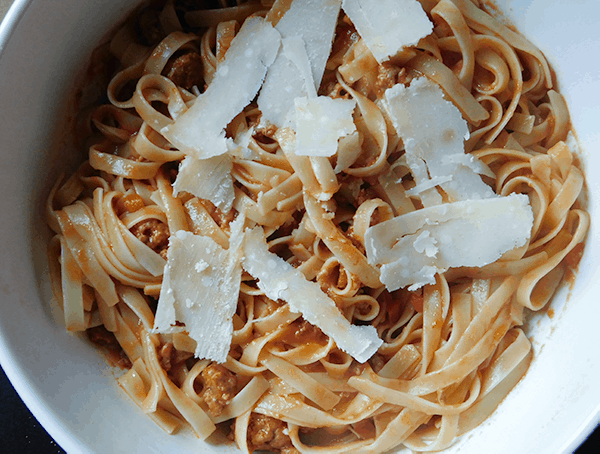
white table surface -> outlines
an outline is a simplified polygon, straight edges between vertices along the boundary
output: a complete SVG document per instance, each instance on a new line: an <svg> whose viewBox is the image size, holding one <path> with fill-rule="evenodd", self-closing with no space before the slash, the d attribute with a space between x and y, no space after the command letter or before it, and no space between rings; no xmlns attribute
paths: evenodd
<svg viewBox="0 0 600 454"><path fill-rule="evenodd" d="M12 0L0 0L0 21L2 17L3 18L11 4L12 4Z"/></svg>

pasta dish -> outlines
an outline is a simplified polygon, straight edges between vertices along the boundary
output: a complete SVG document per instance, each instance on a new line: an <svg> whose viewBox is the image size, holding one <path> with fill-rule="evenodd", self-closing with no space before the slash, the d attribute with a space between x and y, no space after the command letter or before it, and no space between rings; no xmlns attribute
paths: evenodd
<svg viewBox="0 0 600 454"><path fill-rule="evenodd" d="M88 157L74 174L57 182L47 200L48 224L55 233L48 247L52 285L69 331L83 332L126 372L117 380L132 400L169 435L188 427L203 441L217 430L225 433L242 452L381 453L391 450L442 451L487 418L526 373L534 353L523 328L529 312L542 310L579 262L590 218L580 202L584 183L565 99L554 87L553 73L541 51L497 17L481 0L360 0L166 1L142 4L92 57L91 80L81 91L77 141Z"/></svg>

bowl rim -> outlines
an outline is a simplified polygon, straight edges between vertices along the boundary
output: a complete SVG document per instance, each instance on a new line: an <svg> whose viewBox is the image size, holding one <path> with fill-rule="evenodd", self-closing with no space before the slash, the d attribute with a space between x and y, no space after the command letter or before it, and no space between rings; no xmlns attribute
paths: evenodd
<svg viewBox="0 0 600 454"><path fill-rule="evenodd" d="M39 404L38 391L34 388L14 354L7 347L8 343L2 330L0 330L0 364L11 384L24 403L41 425L50 435L59 446L67 452L82 452L89 451L78 443L72 433L59 423L51 408ZM0 23L0 62L5 50L9 44L16 29L31 4L34 0L14 0Z"/></svg>
<svg viewBox="0 0 600 454"><path fill-rule="evenodd" d="M68 452L89 452L89 449L80 443L71 431L59 423L52 408L41 404L40 391L35 388L20 363L11 350L7 347L8 343L4 332L0 329L0 365L17 393L34 416L60 447ZM11 40L16 29L34 0L13 0L0 24L0 62L4 53ZM571 441L566 447L565 452L574 452L593 432L596 428L600 428L600 401L596 408L579 428L577 433L572 434Z"/></svg>

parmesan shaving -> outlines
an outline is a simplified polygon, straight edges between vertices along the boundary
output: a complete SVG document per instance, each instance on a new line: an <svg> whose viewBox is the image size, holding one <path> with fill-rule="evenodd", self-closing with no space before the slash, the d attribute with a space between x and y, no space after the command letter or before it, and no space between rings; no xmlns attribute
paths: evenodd
<svg viewBox="0 0 600 454"><path fill-rule="evenodd" d="M346 352L362 364L366 361L377 351L382 342L373 326L354 326L344 317L335 304L320 288L318 284L307 280L301 272L276 255L270 252L264 238L264 233L261 227L245 231L244 248L243 269L258 280L258 286L269 299L286 301L291 311L301 313L305 320L321 329L324 333L332 338L340 349Z"/></svg>
<svg viewBox="0 0 600 454"><path fill-rule="evenodd" d="M381 281L389 291L408 286L411 291L424 285L435 283L435 275L446 271L450 268L459 266L480 267L496 261L506 252L522 246L528 241L533 224L533 214L527 195L511 194L510 196L479 200L473 200L444 204L411 212L368 228L365 235L365 246L369 263L381 267Z"/></svg>
<svg viewBox="0 0 600 454"><path fill-rule="evenodd" d="M438 185L448 182L452 180L452 176L446 176L444 177L436 177L423 181L415 186L411 189L406 191L406 195L411 196L415 195L419 195L433 188Z"/></svg>
<svg viewBox="0 0 600 454"><path fill-rule="evenodd" d="M276 28L284 39L299 38L305 43L304 52L308 57L310 64L315 93L320 85L331 48L336 25L341 4L341 0L295 0L289 9L277 24ZM287 114L294 108L294 101L296 97L306 96L304 71L300 71L295 61L301 64L302 56L299 52L298 42L291 41L277 57L275 61L270 67L258 99L258 106L263 115L261 121L267 124L272 124L280 128L284 126ZM293 61L287 56L294 54Z"/></svg>
<svg viewBox="0 0 600 454"><path fill-rule="evenodd" d="M199 198L208 200L216 206L224 213L228 213L231 209L235 196L231 173L233 166L231 156L226 154L202 160L189 156L184 159L180 165L178 174L173 186L174 191L173 195L177 196L179 192L184 191L194 195Z"/></svg>
<svg viewBox="0 0 600 454"><path fill-rule="evenodd" d="M233 330L232 319L237 307L241 278L241 256L243 237L244 215L239 215L232 223L229 249L225 250L210 238L193 234L185 231L179 231L170 237L167 261L153 331L166 334L184 331L189 332L189 337L196 341L195 357L206 358L221 363L226 361L231 342ZM183 323L185 326L176 326L176 322Z"/></svg>
<svg viewBox="0 0 600 454"><path fill-rule="evenodd" d="M356 105L356 100L334 99L325 96L320 96L313 99L301 97L295 99L296 145L295 151L296 155L329 157L336 153L338 146L338 140L356 131L356 127L353 120L353 112Z"/></svg>
<svg viewBox="0 0 600 454"><path fill-rule="evenodd" d="M309 59L303 39L297 36L292 37L283 39L282 43L284 55L293 63L295 64L300 74L304 80L304 89L309 98L317 98L317 88L315 84Z"/></svg>
<svg viewBox="0 0 600 454"><path fill-rule="evenodd" d="M407 163L419 188L412 193L416 194L439 184L452 201L487 198L491 198L496 196L492 189L482 181L478 173L494 177L493 173L485 164L464 152L464 140L469 138L468 126L457 107L451 102L446 100L440 87L426 78L422 77L413 80L409 87L398 84L385 91L385 105L395 129L404 142ZM441 199L430 193L421 198L424 205L429 206L441 203Z"/></svg>
<svg viewBox="0 0 600 454"><path fill-rule="evenodd" d="M228 152L231 156L248 160L254 160L258 159L258 154L249 148L252 137L256 133L254 125L243 132L238 132L235 136L235 138L227 138L227 144Z"/></svg>
<svg viewBox="0 0 600 454"><path fill-rule="evenodd" d="M284 54L297 68L304 81L304 91L308 95L294 98L294 108L286 114L286 124L295 122L296 140L295 154L305 156L331 157L336 153L338 146L338 140L356 131L356 127L353 120L353 112L356 105L356 100L335 99L325 96L318 96L314 81L310 63L303 39L297 36L293 36L282 40ZM293 120L291 117L291 112L293 112Z"/></svg>
<svg viewBox="0 0 600 454"><path fill-rule="evenodd" d="M268 68L274 61L280 46L281 36L268 22L256 16L245 21L240 31L233 40L223 63L219 65L215 77L205 92L197 98L192 106L173 123L161 130L162 134L174 145L187 154L200 159L204 159L227 153L227 147L224 129L229 123L257 94L265 77Z"/></svg>
<svg viewBox="0 0 600 454"><path fill-rule="evenodd" d="M432 32L433 26L419 2L415 0L343 0L343 8L367 46L377 61L381 63L400 52L404 47L416 45L420 39L425 37Z"/></svg>

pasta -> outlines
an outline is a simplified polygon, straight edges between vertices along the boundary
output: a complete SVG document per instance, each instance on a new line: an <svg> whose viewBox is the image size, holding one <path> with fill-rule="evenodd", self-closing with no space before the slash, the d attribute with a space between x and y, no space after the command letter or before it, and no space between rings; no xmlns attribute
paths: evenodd
<svg viewBox="0 0 600 454"><path fill-rule="evenodd" d="M112 361L127 370L118 383L143 412L169 434L188 426L203 440L220 426L244 453L259 450L289 453L386 452L391 449L442 451L489 416L526 372L534 353L522 328L529 312L543 310L563 281L576 269L590 221L580 200L584 184L565 100L553 87L552 72L540 50L487 11L480 0L422 0L418 2L433 30L384 61L351 20L351 0L315 2L334 22L334 40L306 32L304 40L284 34L298 5L315 6L312 0L197 2L213 5L203 9L191 2L171 0L140 7L98 52L104 93L90 104L88 125L77 132L89 155L74 174L57 182L47 201L48 224L55 234L48 247L53 290L63 309L68 331L82 331L110 352ZM369 256L373 227L423 210L459 201L448 181L470 182L474 176L489 199L524 194L532 216L528 239L486 265L438 267L430 281L396 289L384 283L385 265ZM441 92L468 126L459 175L434 175L433 164L411 158L411 137L402 134L391 106L392 93L422 86ZM351 112L323 115L321 124L331 121L323 140L334 130L332 155L301 154L300 118L266 121L268 88L281 55L288 56L306 99L297 109L344 104ZM177 272L175 250L192 250L193 240L212 253L195 264L198 274L223 268L222 275L199 294L200 280L189 285L201 300L216 292L221 299L215 315L204 305L189 318L167 305L172 283L190 280ZM230 332L223 361L198 356L203 330L208 332L228 293L235 292L231 315L221 320ZM374 334L378 342L364 361L334 333ZM203 116L199 146L188 148L198 133L180 126L196 110ZM286 276L288 291L270 288L261 267L271 260L276 287L279 272ZM317 292L323 313L336 313L320 326L305 296ZM321 78L312 58L319 39L329 42ZM260 53L260 66L232 57L241 44L247 58ZM218 94L226 95L218 112L205 108ZM248 72L226 75L239 62ZM164 313L171 310L175 318L164 326ZM426 233L421 253L433 247ZM208 320L194 335L200 314ZM231 113L220 132L217 120ZM257 40L239 44L246 33ZM239 81L239 86L222 85L229 80ZM185 302L191 311L200 302Z"/></svg>

